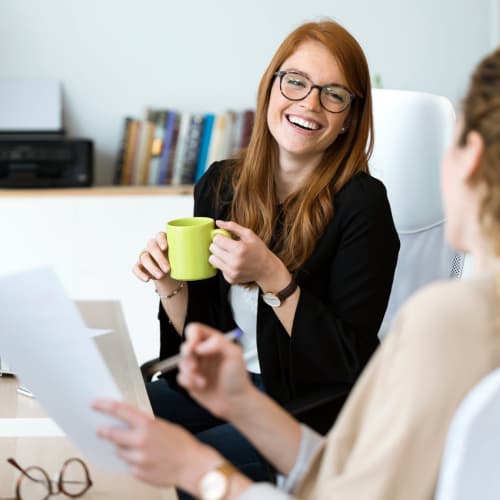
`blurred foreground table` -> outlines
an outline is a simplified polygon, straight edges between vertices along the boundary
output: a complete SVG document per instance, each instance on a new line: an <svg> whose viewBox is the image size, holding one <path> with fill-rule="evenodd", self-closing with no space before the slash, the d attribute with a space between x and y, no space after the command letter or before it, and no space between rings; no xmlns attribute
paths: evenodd
<svg viewBox="0 0 500 500"><path fill-rule="evenodd" d="M129 476L110 474L96 470L80 453L67 437L56 436L38 437L4 437L1 431L2 419L23 418L46 418L47 416L34 399L16 393L17 379L3 375L0 379L0 498L11 498L15 496L15 485L20 473L5 460L12 456L24 468L35 465L45 468L53 478L68 457L81 457L88 465L94 485L81 499L162 500L173 500L177 498L172 488L158 489L141 482ZM119 302L109 301L82 301L77 304L86 323L89 328L109 329L113 331L93 338L97 345L126 400L144 410L151 412L151 410L140 372L133 351Z"/></svg>

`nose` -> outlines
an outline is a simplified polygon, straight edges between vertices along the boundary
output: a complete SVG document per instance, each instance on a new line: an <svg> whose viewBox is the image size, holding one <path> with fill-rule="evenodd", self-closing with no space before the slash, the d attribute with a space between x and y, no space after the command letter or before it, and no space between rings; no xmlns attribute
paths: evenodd
<svg viewBox="0 0 500 500"><path fill-rule="evenodd" d="M318 86L312 86L309 94L300 102L303 106L313 110L318 110L322 108L321 101L321 96L320 98L321 88Z"/></svg>

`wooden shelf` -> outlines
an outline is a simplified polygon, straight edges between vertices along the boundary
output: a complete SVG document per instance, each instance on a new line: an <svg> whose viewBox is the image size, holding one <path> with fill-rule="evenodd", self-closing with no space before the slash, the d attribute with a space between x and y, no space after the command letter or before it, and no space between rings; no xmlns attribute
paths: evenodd
<svg viewBox="0 0 500 500"><path fill-rule="evenodd" d="M21 196L28 197L40 197L89 196L121 196L125 195L132 196L138 196L161 195L165 196L172 195L191 195L193 192L193 185L184 185L180 186L99 186L84 188L57 188L35 189L0 189L0 197L17 197Z"/></svg>

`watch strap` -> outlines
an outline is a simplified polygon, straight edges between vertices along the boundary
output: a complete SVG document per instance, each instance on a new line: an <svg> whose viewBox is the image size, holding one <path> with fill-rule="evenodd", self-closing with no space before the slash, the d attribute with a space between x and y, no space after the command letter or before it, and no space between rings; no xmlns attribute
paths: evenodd
<svg viewBox="0 0 500 500"><path fill-rule="evenodd" d="M276 295L280 300L282 302L287 298L293 294L297 288L298 284L293 276L290 282L286 287L276 294Z"/></svg>

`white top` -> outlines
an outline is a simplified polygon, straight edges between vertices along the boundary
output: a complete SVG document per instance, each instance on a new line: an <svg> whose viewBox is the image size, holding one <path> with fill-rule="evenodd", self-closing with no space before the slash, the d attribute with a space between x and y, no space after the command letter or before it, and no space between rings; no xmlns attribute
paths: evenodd
<svg viewBox="0 0 500 500"><path fill-rule="evenodd" d="M253 373L261 373L257 352L256 334L258 295L259 290L258 287L247 288L240 285L231 285L229 292L228 297L232 310L234 319L238 327L242 330L243 334L240 340L246 362L247 370Z"/></svg>

